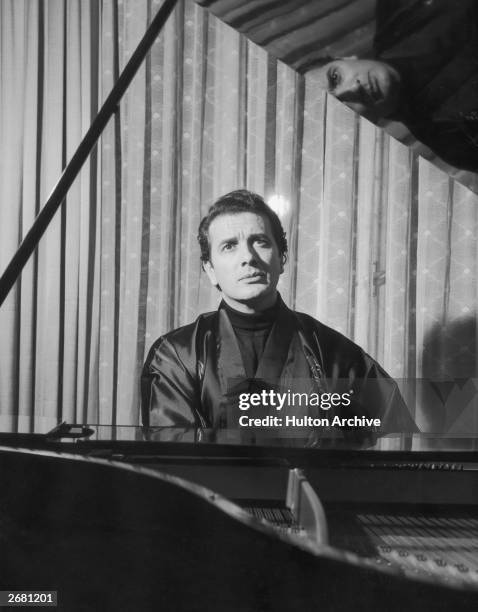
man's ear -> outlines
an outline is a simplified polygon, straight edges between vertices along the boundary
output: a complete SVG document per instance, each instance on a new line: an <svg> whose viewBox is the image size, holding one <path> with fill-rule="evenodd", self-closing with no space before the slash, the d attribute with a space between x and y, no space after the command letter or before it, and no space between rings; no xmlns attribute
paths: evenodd
<svg viewBox="0 0 478 612"><path fill-rule="evenodd" d="M203 268L207 275L212 285L216 287L218 286L218 284L215 272L213 267L210 261L207 261L203 263Z"/></svg>
<svg viewBox="0 0 478 612"><path fill-rule="evenodd" d="M287 255L288 254L284 253L281 256L280 273L281 275L284 271L284 267L287 261Z"/></svg>

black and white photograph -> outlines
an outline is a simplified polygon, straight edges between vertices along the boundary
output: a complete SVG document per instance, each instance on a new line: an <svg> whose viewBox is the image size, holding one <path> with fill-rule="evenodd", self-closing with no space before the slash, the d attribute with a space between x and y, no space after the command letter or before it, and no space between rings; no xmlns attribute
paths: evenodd
<svg viewBox="0 0 478 612"><path fill-rule="evenodd" d="M381 611L474 610L478 605L478 1L467 0L0 0L0 610L38 606L67 611L196 612Z"/></svg>

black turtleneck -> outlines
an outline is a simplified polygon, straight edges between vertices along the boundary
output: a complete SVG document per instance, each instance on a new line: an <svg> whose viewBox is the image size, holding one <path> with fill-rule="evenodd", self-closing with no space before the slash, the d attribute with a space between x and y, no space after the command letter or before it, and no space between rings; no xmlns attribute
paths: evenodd
<svg viewBox="0 0 478 612"><path fill-rule="evenodd" d="M277 300L276 304L272 307L260 313L248 314L240 312L232 308L223 300L221 306L225 309L234 330L240 349L247 377L252 378L255 376L259 362L262 356L266 342L277 315L279 300Z"/></svg>

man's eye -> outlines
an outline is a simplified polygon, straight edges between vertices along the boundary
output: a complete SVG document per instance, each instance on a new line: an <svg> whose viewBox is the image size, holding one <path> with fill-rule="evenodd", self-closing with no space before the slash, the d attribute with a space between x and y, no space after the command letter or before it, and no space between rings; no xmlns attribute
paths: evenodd
<svg viewBox="0 0 478 612"><path fill-rule="evenodd" d="M270 241L264 238L265 239L260 239L256 240L256 242L259 246L264 247L269 247L270 245Z"/></svg>
<svg viewBox="0 0 478 612"><path fill-rule="evenodd" d="M234 243L230 242L232 243L225 243L222 248L223 251L229 251L233 249L234 245Z"/></svg>
<svg viewBox="0 0 478 612"><path fill-rule="evenodd" d="M338 70L335 68L333 68L329 70L328 76L329 84L330 88L334 89L338 84L340 79Z"/></svg>

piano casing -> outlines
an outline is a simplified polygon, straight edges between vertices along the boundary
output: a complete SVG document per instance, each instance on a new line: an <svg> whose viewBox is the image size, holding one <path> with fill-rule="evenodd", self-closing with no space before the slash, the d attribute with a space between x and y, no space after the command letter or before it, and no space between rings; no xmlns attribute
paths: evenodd
<svg viewBox="0 0 478 612"><path fill-rule="evenodd" d="M470 609L478 603L477 453L436 451L426 452L294 448L181 442L80 440L76 442L50 441L41 436L27 436L24 441L3 435L0 441L0 536L2 540L2 589L57 590L60 610L288 610L298 608L309 610L428 610ZM330 540L325 541L323 507ZM318 508L307 495L321 499ZM300 496L290 489L302 489Z"/></svg>

